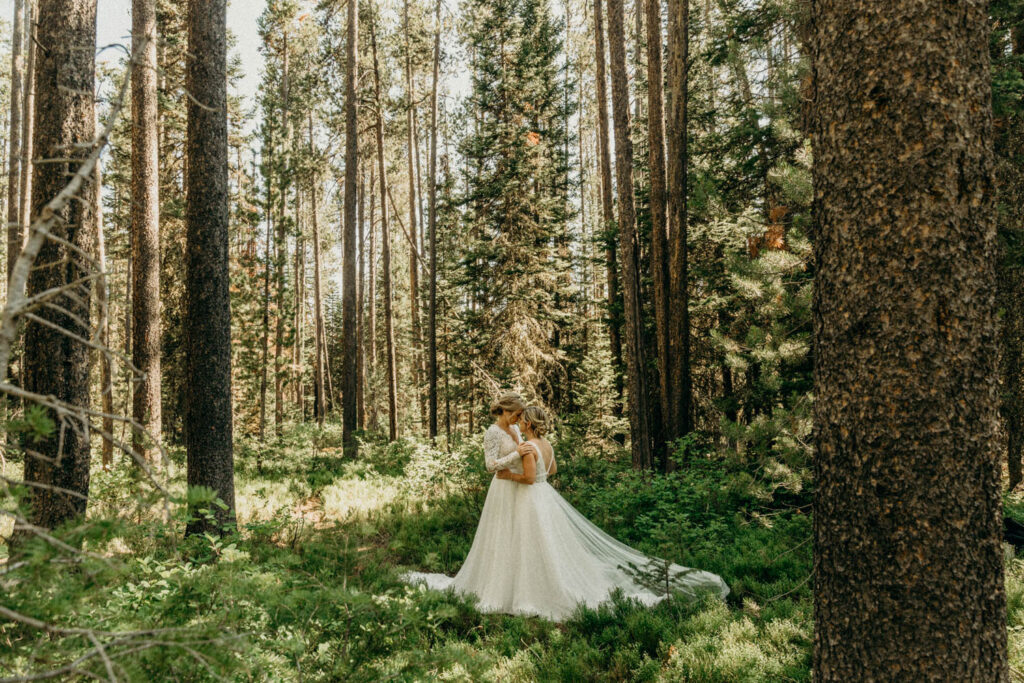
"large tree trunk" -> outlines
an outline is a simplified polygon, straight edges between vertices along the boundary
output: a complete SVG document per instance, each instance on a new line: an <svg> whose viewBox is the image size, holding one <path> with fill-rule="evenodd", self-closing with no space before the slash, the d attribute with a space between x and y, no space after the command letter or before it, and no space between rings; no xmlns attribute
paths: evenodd
<svg viewBox="0 0 1024 683"><path fill-rule="evenodd" d="M666 186L662 54L661 11L660 0L646 0L647 18L647 55L649 155L650 170L651 274L655 314L656 333L657 371L662 424L656 432L669 442L682 435L671 419L672 411L670 388L671 365L675 359L670 355L669 306L669 287L668 237L666 213ZM666 443L657 443L655 448L661 459L662 469L667 469L668 461Z"/></svg>
<svg viewBox="0 0 1024 683"><path fill-rule="evenodd" d="M431 94L431 122L429 172L428 176L429 190L429 289L428 350L428 392L429 414L428 419L429 435L432 440L436 438L438 432L437 341L437 214L437 109L440 51L440 37L441 25L440 20L441 0L437 0L435 7L435 26L432 87Z"/></svg>
<svg viewBox="0 0 1024 683"><path fill-rule="evenodd" d="M343 384L342 388L343 406L343 442L345 453L350 456L356 454L355 432L357 425L356 399L358 378L357 369L356 270L356 243L358 147L357 106L357 57L358 15L355 2L349 2L347 17L346 64L346 85L345 104L346 118L343 263Z"/></svg>
<svg viewBox="0 0 1024 683"><path fill-rule="evenodd" d="M813 313L815 342L814 667L816 681L893 680L1007 681L1006 594L1001 545L1000 453L996 442L998 401L997 340L994 267L996 259L987 3L924 3L901 0L860 2L819 0L812 5L814 97L815 285Z"/></svg>
<svg viewBox="0 0 1024 683"><path fill-rule="evenodd" d="M14 16L12 30L11 57L10 121L8 154L7 235L6 281L9 282L15 261L21 249L22 237L22 222L19 214L20 202L22 110L24 102L23 90L24 78L24 62L22 46L25 23L25 0L14 0Z"/></svg>
<svg viewBox="0 0 1024 683"><path fill-rule="evenodd" d="M188 167L186 205L186 311L185 315L186 385L194 390L186 404L187 483L190 487L203 486L212 488L227 507L210 506L217 520L213 524L194 509L185 534L219 532L234 521L234 501L231 383L231 325L228 248L229 215L226 90L226 0L191 0L189 7L189 59L186 84L191 95L187 105L187 151Z"/></svg>
<svg viewBox="0 0 1024 683"><path fill-rule="evenodd" d="M161 437L161 349L160 272L158 121L156 45L156 0L133 0L132 15L132 33L133 49L140 60L131 71L132 113L132 148L131 159L132 181L130 213L133 257L133 323L132 362L141 374L133 386L133 418L139 427L133 428L133 448L137 456L153 465L155 440ZM144 43L146 49L140 53L137 47Z"/></svg>
<svg viewBox="0 0 1024 683"><path fill-rule="evenodd" d="M374 70L375 103L377 112L376 127L377 156L380 191L382 262L384 293L385 338L387 361L387 373L389 408L389 442L397 439L398 410L397 405L397 379L393 317L393 301L391 267L391 245L387 203L387 186L384 145L383 140L382 101L376 40L376 22L372 23L370 32Z"/></svg>
<svg viewBox="0 0 1024 683"><path fill-rule="evenodd" d="M998 121L996 147L999 200L1004 210L998 212L1000 241L1003 248L997 273L999 305L1004 312L1002 319L1001 371L1002 375L1002 409L1010 490L1015 489L1024 479L1022 456L1024 449L1024 369L1021 362L1024 351L1024 280L1021 273L1020 245L1024 236L1024 205L1024 170L1018 161L1024 150L1024 117L1011 114ZM1018 57L1024 54L1024 25L1017 25L1010 36L1012 54Z"/></svg>
<svg viewBox="0 0 1024 683"><path fill-rule="evenodd" d="M595 12L594 24L595 34L598 140L604 241L606 245L607 300L609 337L616 391L616 413L620 411L624 388L623 360L621 335L622 319L622 302L618 271L616 238L617 234L615 219L608 123L607 80L605 65L605 43L603 23L602 0L594 0Z"/></svg>
<svg viewBox="0 0 1024 683"><path fill-rule="evenodd" d="M90 347L68 335L90 339L91 282L80 282L92 269L83 256L96 253L92 186L82 189L80 200L69 203L51 230L56 239L45 240L26 285L29 298L54 288L67 288L63 293L48 300L51 305L40 308L34 314L60 330L30 319L26 326L24 359L25 387L29 392L49 396L80 409L90 408ZM35 72L36 109L48 113L34 122L35 151L42 159L64 159L77 156L74 145L91 144L95 135L95 110L94 99L96 0L42 0L39 4L37 36L40 44ZM26 454L24 476L29 485L30 522L49 530L71 520L84 517L89 486L90 449L88 425L69 415L63 419L51 414L58 426L52 435L31 446L34 453ZM79 160L35 164L32 185L33 217L66 186L69 176L78 170Z"/></svg>
<svg viewBox="0 0 1024 683"><path fill-rule="evenodd" d="M623 0L609 0L609 42L616 157L616 175L619 205L619 246L622 265L622 271L629 401L633 464L637 468L648 469L652 466L651 429L649 404L650 398L647 386L647 369L640 296L639 251L634 205L633 164L633 149L630 134L629 96L627 76L624 28Z"/></svg>
<svg viewBox="0 0 1024 683"><path fill-rule="evenodd" d="M668 398L669 410L665 417L667 437L670 441L686 435L693 428L692 383L690 364L690 325L688 311L688 256L687 243L688 221L688 145L689 4L688 0L668 0L668 44L669 70L667 99L668 109L668 132L667 191L670 231L667 238L668 284L666 307L669 363ZM672 468L672 460L666 460L667 470Z"/></svg>

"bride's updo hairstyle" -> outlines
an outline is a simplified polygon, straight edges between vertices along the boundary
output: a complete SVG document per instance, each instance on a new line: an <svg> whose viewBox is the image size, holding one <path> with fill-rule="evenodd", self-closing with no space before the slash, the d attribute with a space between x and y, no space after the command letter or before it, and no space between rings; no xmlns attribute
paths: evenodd
<svg viewBox="0 0 1024 683"><path fill-rule="evenodd" d="M540 406L532 405L524 409L523 418L524 420L538 437L542 437L548 431L550 424L546 413Z"/></svg>
<svg viewBox="0 0 1024 683"><path fill-rule="evenodd" d="M525 407L525 403L522 397L517 393L513 392L509 392L502 395L491 404L490 411L493 416L500 416L505 410L514 413L522 411Z"/></svg>

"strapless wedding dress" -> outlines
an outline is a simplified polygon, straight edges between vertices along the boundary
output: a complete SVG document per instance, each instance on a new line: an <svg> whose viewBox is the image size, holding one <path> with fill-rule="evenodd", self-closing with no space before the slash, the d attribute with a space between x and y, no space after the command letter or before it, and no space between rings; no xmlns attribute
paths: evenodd
<svg viewBox="0 0 1024 683"><path fill-rule="evenodd" d="M581 603L591 608L609 600L612 591L619 588L624 596L650 606L664 599L670 591L695 599L706 593L724 599L730 590L717 574L660 561L631 548L609 536L579 513L547 481L547 464L538 456L536 480L532 486L494 478L491 483L474 540L465 562L455 577L435 573L407 572L403 577L407 582L424 584L429 588L476 596L479 611L538 616L559 622L569 617ZM494 424L485 435L485 456L490 470L507 468L522 475L522 465L514 439Z"/></svg>

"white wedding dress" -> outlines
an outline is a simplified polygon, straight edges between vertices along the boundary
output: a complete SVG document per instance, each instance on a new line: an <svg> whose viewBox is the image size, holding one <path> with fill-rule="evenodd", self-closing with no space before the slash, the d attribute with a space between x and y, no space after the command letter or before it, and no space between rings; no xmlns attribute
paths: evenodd
<svg viewBox="0 0 1024 683"><path fill-rule="evenodd" d="M625 597L636 599L648 606L666 598L666 579L672 590L692 598L708 593L724 599L730 591L723 579L712 573L661 562L624 545L593 525L546 482L548 466L538 452L536 480L532 486L496 478L492 479L473 543L464 563L454 578L441 574L409 572L402 578L411 583L424 583L430 588L477 596L479 611L539 616L556 621L567 619L580 603L592 608L608 600L613 590L620 589ZM520 474L524 473L516 442L497 425L490 426L484 439L486 465L490 472L506 468ZM660 576L660 580L638 579L636 569Z"/></svg>

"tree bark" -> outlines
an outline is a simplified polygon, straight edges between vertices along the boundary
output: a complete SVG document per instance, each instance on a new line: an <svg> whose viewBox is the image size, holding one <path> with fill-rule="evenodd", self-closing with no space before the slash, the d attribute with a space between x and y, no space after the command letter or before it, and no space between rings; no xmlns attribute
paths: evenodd
<svg viewBox="0 0 1024 683"><path fill-rule="evenodd" d="M391 244L388 218L386 169L383 139L383 103L381 92L376 40L376 21L371 26L371 41L374 71L375 104L377 112L376 125L376 133L378 168L380 191L382 265L384 292L385 339L387 360L387 375L389 406L389 441L397 440L397 422L398 418L397 397L397 380L393 315L393 301L391 267Z"/></svg>
<svg viewBox="0 0 1024 683"><path fill-rule="evenodd" d="M638 244L633 191L633 150L630 132L629 95L626 66L623 1L609 0L609 38L616 159L616 175L619 205L619 247L622 263L622 275L625 322L626 349L633 464L636 468L649 469L652 463L651 432L645 341L643 337Z"/></svg>
<svg viewBox="0 0 1024 683"><path fill-rule="evenodd" d="M668 0L669 71L668 84L668 137L667 190L670 231L667 236L668 280L666 311L668 315L667 323L669 370L667 391L669 410L665 417L666 436L670 441L684 436L693 429L692 379L690 365L690 324L688 310L688 106L689 42L689 0ZM672 469L672 461L668 458L665 469Z"/></svg>
<svg viewBox="0 0 1024 683"><path fill-rule="evenodd" d="M24 359L25 387L29 392L49 396L82 410L90 409L90 353L87 345L69 337L68 333L87 339L91 337L90 316L91 282L75 284L93 270L82 256L96 253L92 184L83 187L81 201L70 202L50 231L59 241L47 239L39 253L26 287L29 298L56 287L66 289L34 314L60 330L31 319L26 325ZM37 35L40 46L35 71L35 108L48 114L35 120L33 135L37 152L44 160L82 156L73 146L92 143L95 135L95 112L94 97L96 0L40 0ZM51 435L32 445L34 452L25 456L24 479L30 483L28 520L34 525L48 529L84 517L89 489L90 446L88 425L71 415L63 419L51 414L58 428ZM68 177L79 169L79 160L34 164L31 205L37 213L66 186Z"/></svg>
<svg viewBox="0 0 1024 683"><path fill-rule="evenodd" d="M193 508L185 534L218 533L234 522L234 501L231 371L231 323L228 250L229 206L227 140L226 0L191 0L189 7L189 59L186 84L191 95L187 105L187 147L188 169L185 218L186 226L186 385L195 391L186 404L187 481L189 486L211 487L226 507L210 506L216 520L212 523Z"/></svg>
<svg viewBox="0 0 1024 683"><path fill-rule="evenodd" d="M376 234L375 225L376 203L376 168L371 159L369 188L370 200L368 229L369 233L368 276L368 322L364 330L364 341L367 346L368 366L368 377L375 382L377 362L376 329ZM372 428L377 429L377 409L376 392L372 392L369 407L368 419Z"/></svg>
<svg viewBox="0 0 1024 683"><path fill-rule="evenodd" d="M95 292L98 312L97 343L104 348L99 353L101 402L103 414L102 425L103 432L101 452L101 462L104 469L109 470L113 462L114 405L112 369L111 362L109 304L109 287L102 207L102 174L100 166L97 162L94 189L93 204L97 260L100 268L100 276L96 279Z"/></svg>
<svg viewBox="0 0 1024 683"><path fill-rule="evenodd" d="M409 257L410 303L412 334L412 352L413 378L417 400L422 415L424 411L422 388L423 369L422 364L422 331L420 325L419 302L418 230L416 213L417 203L415 172L416 155L418 151L414 143L415 109L415 97L411 56L409 16L409 0L404 0L403 5L405 52L405 66L407 105L407 138L408 160L407 166L409 202L409 229L410 253Z"/></svg>
<svg viewBox="0 0 1024 683"><path fill-rule="evenodd" d="M22 110L24 102L23 88L24 80L24 61L22 47L25 24L25 0L14 0L14 16L12 28L10 110L7 211L7 248L6 281L9 282L16 258L21 249L22 237L22 221L19 215L20 203Z"/></svg>
<svg viewBox="0 0 1024 683"><path fill-rule="evenodd" d="M839 0L816 0L811 9L815 212L814 367L815 485L814 524L814 669L816 681L891 680L1007 681L1008 675L997 412L997 335L994 270L996 259L987 3L923 3L905 0L850 3Z"/></svg>
<svg viewBox="0 0 1024 683"><path fill-rule="evenodd" d="M428 175L429 191L429 294L428 345L428 394L429 412L428 423L429 435L432 440L436 439L438 431L438 402L437 319L437 214L437 181L437 102L440 58L441 0L437 0L435 7L435 25L432 86L431 98L430 166Z"/></svg>
<svg viewBox="0 0 1024 683"><path fill-rule="evenodd" d="M24 102L22 109L21 158L20 170L21 178L19 185L20 200L19 219L20 224L19 233L22 244L19 245L19 251L27 236L28 225L31 221L32 201L32 187L34 168L32 159L34 143L33 136L36 106L36 65L38 50L36 42L33 38L37 36L36 23L36 0L25 0L27 4L25 14L24 49L27 56L27 63L23 77L24 86L22 94Z"/></svg>
<svg viewBox="0 0 1024 683"><path fill-rule="evenodd" d="M620 414L624 390L623 358L621 333L622 300L619 281L616 244L617 230L615 220L608 122L607 81L605 65L605 43L603 23L602 0L594 0L595 12L595 36L598 140L601 183L602 214L604 226L602 231L606 245L608 329L613 366L617 404L616 412Z"/></svg>
<svg viewBox="0 0 1024 683"><path fill-rule="evenodd" d="M274 364L275 410L275 434L281 435L284 419L284 379L285 375L282 358L284 339L285 270L287 259L286 227L287 197L285 172L279 178L281 184L279 197L280 205L275 243L276 297L276 315ZM281 85L282 119L281 124L283 129L281 155L282 161L288 161L289 143L289 99L290 95L288 34L285 30L283 37L283 71Z"/></svg>
<svg viewBox="0 0 1024 683"><path fill-rule="evenodd" d="M266 149L269 159L265 160L266 171L265 236L264 271L264 295L262 323L263 331L261 348L262 352L260 394L259 438L261 443L265 442L268 381L270 284L271 272L271 237L273 233L273 198L272 194L273 172L273 141L272 133ZM260 470L261 460L257 459L257 465Z"/></svg>
<svg viewBox="0 0 1024 683"><path fill-rule="evenodd" d="M349 2L347 17L346 65L347 69L345 102L346 122L343 257L343 384L342 388L343 406L343 445L346 455L353 457L356 453L355 431L357 427L356 399L358 378L357 366L356 273L356 243L358 147L357 108L357 57L358 15L355 2Z"/></svg>
<svg viewBox="0 0 1024 683"><path fill-rule="evenodd" d="M317 211L317 180L315 176L310 188L311 202L311 215L313 235L315 331L315 349L316 357L314 369L315 375L315 402L314 413L319 426L323 425L326 412L325 381L325 367L326 357L325 344L326 336L324 327L320 243L320 235ZM312 145L312 136L310 140Z"/></svg>
<svg viewBox="0 0 1024 683"><path fill-rule="evenodd" d="M366 430L365 393L365 386L366 380L364 350L364 299L365 277L365 232L364 228L365 212L365 168L360 163L359 174L358 207L358 216L357 223L358 229L357 242L358 260L357 265L356 310L356 343L357 385L356 402L357 424L360 430Z"/></svg>
<svg viewBox="0 0 1024 683"><path fill-rule="evenodd" d="M161 437L161 329L159 199L159 172L156 40L156 0L132 0L132 40L134 53L139 54L138 46L144 43L145 48L131 72L132 116L132 151L131 155L132 195L130 214L134 270L132 304L133 322L132 361L140 374L133 386L133 418L138 426L132 430L132 444L136 455L154 465L154 448Z"/></svg>
<svg viewBox="0 0 1024 683"><path fill-rule="evenodd" d="M663 424L656 432L669 442L681 436L678 425L671 419L672 409L670 386L671 367L675 359L670 354L670 335L668 237L666 213L666 174L661 19L661 0L646 0L648 107L650 182L649 200L651 224L651 272L656 328L657 375L659 384L659 400ZM667 469L668 461L665 443L658 443L655 448L661 459L662 470Z"/></svg>

